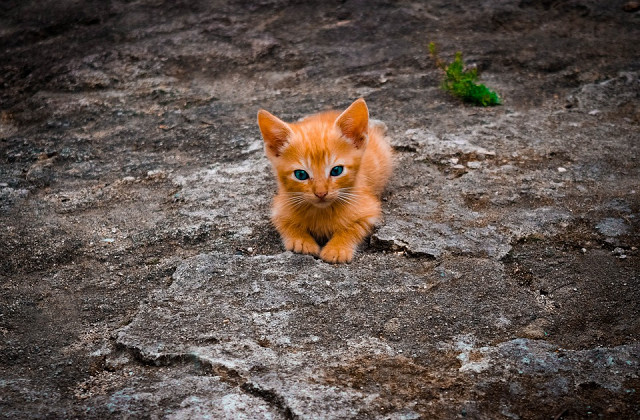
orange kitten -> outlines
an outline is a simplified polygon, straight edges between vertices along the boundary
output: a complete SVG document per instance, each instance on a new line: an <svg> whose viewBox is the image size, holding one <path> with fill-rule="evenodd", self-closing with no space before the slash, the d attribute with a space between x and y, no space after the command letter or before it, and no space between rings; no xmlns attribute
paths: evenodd
<svg viewBox="0 0 640 420"><path fill-rule="evenodd" d="M390 146L384 137L385 125L380 123L370 125L367 106L363 98L357 100L343 112L331 111L313 115L295 123L286 123L264 110L258 111L258 122L265 144L265 153L271 162L278 185L278 192L273 203L271 218L281 237L287 250L317 256L327 262L336 263L351 262L356 247L370 232L380 215L380 196L392 170L392 154ZM327 243L321 248L318 241Z"/></svg>

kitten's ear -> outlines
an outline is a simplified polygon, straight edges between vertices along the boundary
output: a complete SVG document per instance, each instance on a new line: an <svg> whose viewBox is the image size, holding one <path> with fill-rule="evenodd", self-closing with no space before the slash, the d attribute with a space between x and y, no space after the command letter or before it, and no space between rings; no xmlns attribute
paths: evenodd
<svg viewBox="0 0 640 420"><path fill-rule="evenodd" d="M257 117L260 130L265 143L267 154L276 157L280 156L282 149L290 139L293 133L288 124L266 111L261 109L258 113Z"/></svg>
<svg viewBox="0 0 640 420"><path fill-rule="evenodd" d="M360 148L365 145L368 137L369 115L367 105L362 97L351 104L336 120L336 125L345 137L352 141L356 148Z"/></svg>

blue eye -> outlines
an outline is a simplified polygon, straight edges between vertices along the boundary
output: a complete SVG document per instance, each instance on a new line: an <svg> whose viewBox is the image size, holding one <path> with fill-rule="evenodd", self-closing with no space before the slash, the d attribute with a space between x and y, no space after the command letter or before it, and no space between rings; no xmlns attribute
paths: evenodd
<svg viewBox="0 0 640 420"><path fill-rule="evenodd" d="M338 176L342 174L344 169L343 166L336 166L331 169L330 174L332 176Z"/></svg>
<svg viewBox="0 0 640 420"><path fill-rule="evenodd" d="M294 170L294 176L299 180L307 180L309 177L308 173L306 171L302 170Z"/></svg>

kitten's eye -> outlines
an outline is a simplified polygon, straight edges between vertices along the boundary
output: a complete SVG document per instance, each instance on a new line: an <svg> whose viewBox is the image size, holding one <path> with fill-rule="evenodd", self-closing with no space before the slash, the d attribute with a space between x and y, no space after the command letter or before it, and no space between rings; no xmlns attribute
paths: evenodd
<svg viewBox="0 0 640 420"><path fill-rule="evenodd" d="M331 169L330 174L332 176L338 176L342 174L344 169L343 166L336 166Z"/></svg>
<svg viewBox="0 0 640 420"><path fill-rule="evenodd" d="M297 179L302 181L303 180L307 180L309 177L308 173L306 171L302 170L294 170L294 175L296 178Z"/></svg>

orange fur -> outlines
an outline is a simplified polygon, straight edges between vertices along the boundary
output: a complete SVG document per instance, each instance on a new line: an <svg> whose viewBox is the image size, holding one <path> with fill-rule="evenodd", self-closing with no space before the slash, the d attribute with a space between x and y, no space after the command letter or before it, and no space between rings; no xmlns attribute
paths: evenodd
<svg viewBox="0 0 640 420"><path fill-rule="evenodd" d="M350 262L356 247L370 232L380 216L380 203L379 198L392 171L392 154L390 146L384 137L384 124L370 124L366 102L362 98L357 100L344 112L332 111L312 115L296 123L286 123L264 110L258 111L258 122L265 144L265 153L271 162L278 185L278 192L274 199L271 218L280 235L287 250L318 256L327 262L336 263ZM297 170L304 170L309 179L299 180L293 173ZM331 169L341 165L344 171L338 175L331 175ZM317 241L327 241L322 250Z"/></svg>

